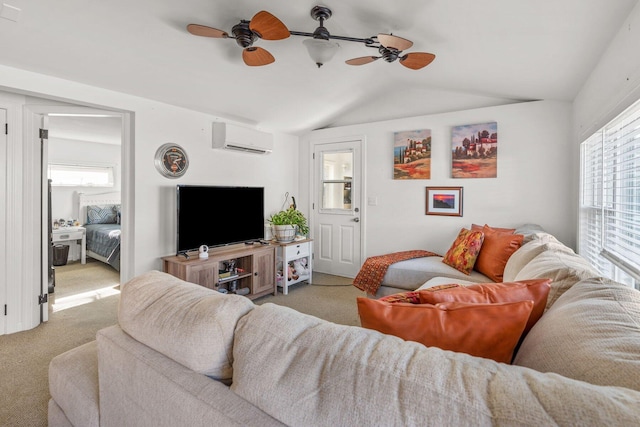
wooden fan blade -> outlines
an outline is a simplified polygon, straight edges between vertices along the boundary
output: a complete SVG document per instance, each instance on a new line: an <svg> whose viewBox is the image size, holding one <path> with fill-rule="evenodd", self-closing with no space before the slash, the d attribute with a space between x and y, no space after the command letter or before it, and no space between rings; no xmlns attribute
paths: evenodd
<svg viewBox="0 0 640 427"><path fill-rule="evenodd" d="M228 38L228 33L218 29L206 26L195 24L189 24L186 29L192 34L199 36L218 38Z"/></svg>
<svg viewBox="0 0 640 427"><path fill-rule="evenodd" d="M393 48L399 51L403 51L409 48L414 44L411 41L397 36L385 34L378 34L377 38L381 45L387 48Z"/></svg>
<svg viewBox="0 0 640 427"><path fill-rule="evenodd" d="M347 65L362 65L373 62L374 61L380 58L381 57L369 56L364 56L366 57L361 57L355 58L345 61Z"/></svg>
<svg viewBox="0 0 640 427"><path fill-rule="evenodd" d="M407 54L399 59L400 63L406 67L411 69L416 70L420 69L428 65L435 59L435 55L430 53L415 52Z"/></svg>
<svg viewBox="0 0 640 427"><path fill-rule="evenodd" d="M289 37L290 33L286 26L276 17L268 12L264 11L259 11L251 20L249 26L251 30L259 34L262 39L269 40L281 40Z"/></svg>
<svg viewBox="0 0 640 427"><path fill-rule="evenodd" d="M253 46L244 49L242 55L243 60L247 66L261 66L269 64L274 62L275 58L266 50L262 48Z"/></svg>

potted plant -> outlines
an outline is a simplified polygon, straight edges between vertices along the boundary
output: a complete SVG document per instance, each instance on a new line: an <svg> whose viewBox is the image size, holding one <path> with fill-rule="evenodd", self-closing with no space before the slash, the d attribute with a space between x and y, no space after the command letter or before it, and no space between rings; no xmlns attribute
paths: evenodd
<svg viewBox="0 0 640 427"><path fill-rule="evenodd" d="M298 234L306 235L309 230L306 219L302 212L293 207L291 207L270 216L269 221L273 226L276 239L280 242L290 242L294 240L297 232Z"/></svg>

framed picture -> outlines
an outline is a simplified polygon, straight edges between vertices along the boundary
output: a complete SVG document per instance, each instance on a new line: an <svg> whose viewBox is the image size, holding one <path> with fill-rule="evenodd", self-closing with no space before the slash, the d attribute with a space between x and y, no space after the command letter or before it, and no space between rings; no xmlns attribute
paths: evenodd
<svg viewBox="0 0 640 427"><path fill-rule="evenodd" d="M497 122L490 122L478 124L452 127L452 178L497 178L497 172L498 138Z"/></svg>
<svg viewBox="0 0 640 427"><path fill-rule="evenodd" d="M394 132L394 172L393 179L399 180L418 179L430 179L431 171L431 129L423 129L421 130Z"/></svg>
<svg viewBox="0 0 640 427"><path fill-rule="evenodd" d="M463 187L426 187L426 215L456 216L463 217L463 212L462 208L463 202Z"/></svg>

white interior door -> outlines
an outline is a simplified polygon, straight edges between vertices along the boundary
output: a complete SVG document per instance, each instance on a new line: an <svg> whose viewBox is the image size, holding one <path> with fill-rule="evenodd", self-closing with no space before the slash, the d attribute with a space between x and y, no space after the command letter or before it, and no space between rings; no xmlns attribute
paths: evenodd
<svg viewBox="0 0 640 427"><path fill-rule="evenodd" d="M7 112L5 109L0 109L0 197L0 307L2 311L0 314L0 336L6 333L5 309L7 302L7 270L6 266L7 254L7 244L6 233L7 219L6 215L7 205L7 146L8 140L6 132Z"/></svg>
<svg viewBox="0 0 640 427"><path fill-rule="evenodd" d="M49 261L49 248L51 244L51 236L49 232L49 224L48 211L49 207L48 192L48 177L47 173L48 145L48 141L45 134L40 134L41 150L41 191L41 240L43 243L41 246L41 261L40 318L42 323L48 321L48 307ZM41 121L41 130L48 130L48 116L43 115Z"/></svg>
<svg viewBox="0 0 640 427"><path fill-rule="evenodd" d="M352 141L315 144L313 148L314 157L313 222L314 254L314 271L348 277L355 277L361 266L362 242L361 228L362 224L362 144L361 139Z"/></svg>

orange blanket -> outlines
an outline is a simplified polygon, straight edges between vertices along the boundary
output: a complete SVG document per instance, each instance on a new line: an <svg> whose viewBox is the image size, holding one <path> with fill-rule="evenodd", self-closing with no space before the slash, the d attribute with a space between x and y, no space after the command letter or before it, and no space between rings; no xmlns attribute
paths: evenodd
<svg viewBox="0 0 640 427"><path fill-rule="evenodd" d="M440 256L437 254L429 251L421 250L411 250L370 257L367 258L353 282L354 286L368 294L375 295L389 266L394 263L415 258L431 256Z"/></svg>

